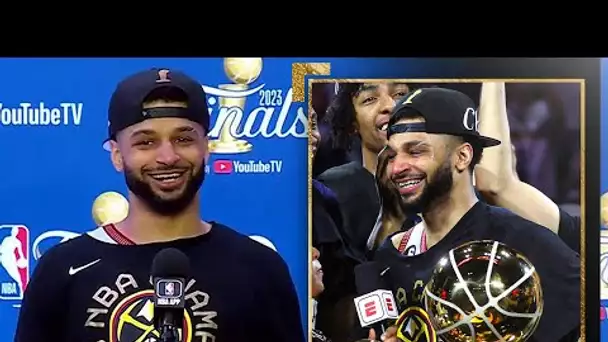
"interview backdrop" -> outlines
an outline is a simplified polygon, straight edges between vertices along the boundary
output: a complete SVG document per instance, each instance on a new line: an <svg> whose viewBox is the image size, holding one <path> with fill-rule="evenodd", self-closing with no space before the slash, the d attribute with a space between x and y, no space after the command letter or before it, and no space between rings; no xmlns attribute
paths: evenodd
<svg viewBox="0 0 608 342"><path fill-rule="evenodd" d="M211 117L210 146L212 154L206 170L207 176L202 188L202 215L204 219L222 222L278 251L288 264L300 298L303 325L308 329L308 273L307 186L307 81L311 78L493 78L538 77L590 78L589 71L575 61L519 60L364 58L250 58L246 60L215 58L163 58L89 59L0 59L3 81L0 85L0 137L2 162L0 189L0 316L0 341L10 341L14 333L22 295L39 257L53 245L94 228L97 222L124 216L126 189L122 175L114 170L101 142L106 138L108 101L117 82L132 73L154 67L182 70L196 78L207 91ZM586 222L598 224L597 218L589 217Z"/></svg>
<svg viewBox="0 0 608 342"><path fill-rule="evenodd" d="M277 250L287 262L302 302L302 318L305 325L307 286L306 242L306 145L307 131L305 105L292 100L291 79L292 60L286 59L213 59L9 59L0 61L0 67L4 69L7 82L0 86L0 140L3 162L0 203L0 316L3 322L0 326L0 341L12 340L22 295L38 259L50 247L65 239L95 228L93 213L101 221L124 214L126 201L114 192L127 196L123 175L115 171L102 144L107 134L107 114L108 102L117 82L132 73L154 67L182 70L200 81L207 93L212 122L210 133L211 157L205 171L207 175L202 188L202 215L204 219L221 222Z"/></svg>

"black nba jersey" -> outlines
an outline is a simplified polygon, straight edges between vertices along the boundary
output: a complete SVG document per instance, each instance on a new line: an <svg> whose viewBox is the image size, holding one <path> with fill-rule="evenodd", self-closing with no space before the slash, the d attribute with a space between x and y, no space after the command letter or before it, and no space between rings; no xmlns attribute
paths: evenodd
<svg viewBox="0 0 608 342"><path fill-rule="evenodd" d="M167 242L137 245L124 236L112 225L105 226L54 247L43 255L26 290L21 309L15 342L120 342L155 341L158 335L153 326L153 294L150 276L151 263L156 253L167 247L177 248L189 257L192 275L185 288L185 318L181 333L183 341L304 341L298 299L286 264L275 251L227 227L214 223L209 233L196 237Z"/></svg>
<svg viewBox="0 0 608 342"><path fill-rule="evenodd" d="M570 248L555 234L548 229L526 220L505 209L490 206L479 201L469 210L449 233L438 243L422 253L401 254L394 246L391 239L387 239L375 255L376 260L389 268L384 274L391 287L403 318L402 331L408 342L419 342L440 341L431 327L430 318L423 308L423 291L437 262L452 249L470 241L492 240L501 242L525 255L535 267L540 277L543 292L544 304L543 313L537 328L529 342L564 342L577 341L580 322L580 256Z"/></svg>

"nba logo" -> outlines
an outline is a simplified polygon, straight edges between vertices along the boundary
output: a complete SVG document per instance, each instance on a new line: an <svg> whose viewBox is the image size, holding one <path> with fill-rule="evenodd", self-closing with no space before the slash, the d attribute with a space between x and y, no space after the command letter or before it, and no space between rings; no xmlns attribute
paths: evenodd
<svg viewBox="0 0 608 342"><path fill-rule="evenodd" d="M174 294L174 283L172 282L167 282L165 285L165 295L168 296L173 296Z"/></svg>
<svg viewBox="0 0 608 342"><path fill-rule="evenodd" d="M0 225L0 300L21 300L25 289L29 280L29 229L23 225Z"/></svg>

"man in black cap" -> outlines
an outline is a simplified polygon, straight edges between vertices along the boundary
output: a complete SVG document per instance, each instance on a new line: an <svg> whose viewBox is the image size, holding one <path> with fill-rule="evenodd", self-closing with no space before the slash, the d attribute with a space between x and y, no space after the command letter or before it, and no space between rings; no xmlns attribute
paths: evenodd
<svg viewBox="0 0 608 342"><path fill-rule="evenodd" d="M472 171L481 158L483 149L498 145L500 141L479 135L477 112L473 101L464 94L457 91L439 88L423 88L410 93L396 106L390 119L388 131L389 165L391 179L399 192L405 208L422 214L423 221L405 232L398 232L385 241L375 255L375 260L387 266L383 274L391 285L401 312L401 326L389 328L384 337L389 341L397 341L397 336L404 341L437 341L438 337L422 304L423 290L436 263L452 249L470 241L491 240L501 242L525 255L535 267L541 279L544 302L544 310L536 332L529 341L576 341L579 334L580 312L580 257L556 235L547 229L520 217L505 209L490 206L478 200L472 184Z"/></svg>
<svg viewBox="0 0 608 342"><path fill-rule="evenodd" d="M200 84L183 73L166 69L154 69L132 75L120 83L112 96L109 108L109 134L107 144L111 152L111 160L117 171L124 173L129 192L129 214L124 221L98 228L82 236L56 246L44 254L37 266L25 293L15 340L19 342L96 341L116 342L155 341L160 337L153 324L154 302L150 276L151 262L158 252L168 247L177 248L187 256L191 265L191 276L186 279L184 321L180 331L181 341L304 341L297 296L286 264L276 252L219 223L202 221L200 217L199 189L204 179L206 162L209 156L207 135L210 121L205 94Z"/></svg>

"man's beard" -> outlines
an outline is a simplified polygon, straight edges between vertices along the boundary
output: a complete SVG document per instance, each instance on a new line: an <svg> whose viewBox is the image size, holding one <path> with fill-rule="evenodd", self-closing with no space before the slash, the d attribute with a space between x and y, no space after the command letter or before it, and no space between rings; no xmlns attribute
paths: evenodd
<svg viewBox="0 0 608 342"><path fill-rule="evenodd" d="M402 196L402 208L408 213L423 213L429 209L432 205L443 198L450 193L453 183L453 177L449 158L447 158L437 170L431 182L427 181L426 185L419 197L418 197L413 201L408 201L408 196Z"/></svg>
<svg viewBox="0 0 608 342"><path fill-rule="evenodd" d="M139 198L153 211L164 216L174 216L182 212L193 200L201 186L204 180L205 174L205 164L204 161L198 171L191 173L190 178L187 182L180 196L176 198L165 199L157 195L151 187L151 185L140 178L131 170L126 167L124 173L127 186L131 192Z"/></svg>

